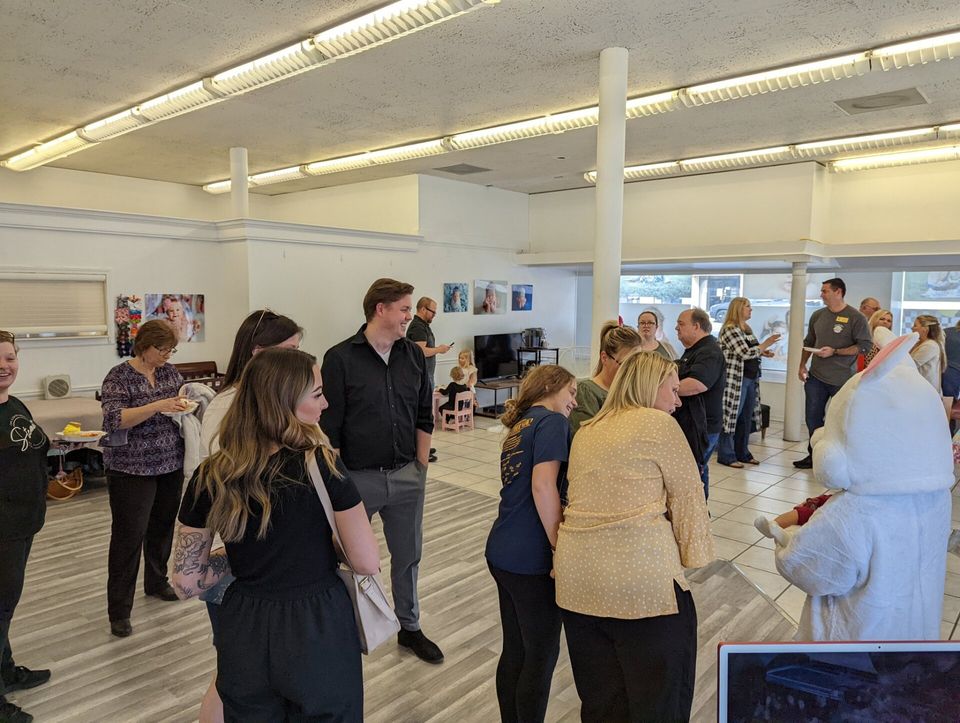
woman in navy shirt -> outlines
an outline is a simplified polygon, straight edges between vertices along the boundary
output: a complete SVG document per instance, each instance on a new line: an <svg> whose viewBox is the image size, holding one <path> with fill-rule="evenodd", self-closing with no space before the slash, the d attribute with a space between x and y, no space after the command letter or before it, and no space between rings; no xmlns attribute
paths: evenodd
<svg viewBox="0 0 960 723"><path fill-rule="evenodd" d="M565 368L553 365L537 366L525 377L516 400L509 400L500 422L510 430L502 446L501 463L502 488L498 515L486 543L486 558L498 589L504 645L497 669L496 684L501 717L505 723L542 721L545 715L554 668L558 657L561 620L555 597L555 585L550 573L566 485L566 470L572 432L567 418L576 406L576 380Z"/></svg>

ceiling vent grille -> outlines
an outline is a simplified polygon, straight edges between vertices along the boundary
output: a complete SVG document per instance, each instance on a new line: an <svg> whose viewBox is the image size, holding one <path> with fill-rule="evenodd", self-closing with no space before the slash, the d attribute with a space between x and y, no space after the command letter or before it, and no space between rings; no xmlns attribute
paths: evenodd
<svg viewBox="0 0 960 723"><path fill-rule="evenodd" d="M442 167L434 168L435 171L457 175L468 175L490 171L491 169L480 167L465 163L458 164Z"/></svg>

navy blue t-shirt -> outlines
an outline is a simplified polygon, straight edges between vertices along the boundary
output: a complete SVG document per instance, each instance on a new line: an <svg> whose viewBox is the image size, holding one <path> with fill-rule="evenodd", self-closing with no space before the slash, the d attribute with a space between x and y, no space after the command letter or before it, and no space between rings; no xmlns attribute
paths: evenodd
<svg viewBox="0 0 960 723"><path fill-rule="evenodd" d="M537 512L532 492L532 470L536 464L553 461L561 461L558 479L558 488L563 501L566 497L566 472L572 433L568 420L563 415L535 405L511 429L501 454L501 476L502 484L498 516L488 537L486 548L486 558L493 567L517 574L549 574L552 567L552 553L547 535Z"/></svg>

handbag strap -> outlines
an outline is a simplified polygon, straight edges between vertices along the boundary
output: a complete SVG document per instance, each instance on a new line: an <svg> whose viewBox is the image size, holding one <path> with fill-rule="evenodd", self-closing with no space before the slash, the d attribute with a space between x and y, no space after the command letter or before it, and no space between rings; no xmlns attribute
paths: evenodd
<svg viewBox="0 0 960 723"><path fill-rule="evenodd" d="M340 537L330 497L322 478L314 451L309 451L305 453L306 461L306 467L325 512L332 534L335 548L342 562L353 571L354 569L348 558L347 554Z"/></svg>

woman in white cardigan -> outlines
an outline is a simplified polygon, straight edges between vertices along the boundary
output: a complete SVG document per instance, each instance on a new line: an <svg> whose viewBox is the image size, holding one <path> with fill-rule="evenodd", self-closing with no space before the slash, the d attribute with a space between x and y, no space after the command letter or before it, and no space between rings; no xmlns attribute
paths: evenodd
<svg viewBox="0 0 960 723"><path fill-rule="evenodd" d="M910 354L917 366L919 372L934 388L939 394L941 390L941 377L946 365L946 358L943 346L943 333L938 319L931 315L919 315L914 322L911 330L919 334L919 340L911 349Z"/></svg>

